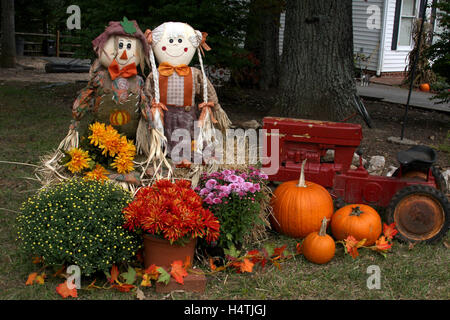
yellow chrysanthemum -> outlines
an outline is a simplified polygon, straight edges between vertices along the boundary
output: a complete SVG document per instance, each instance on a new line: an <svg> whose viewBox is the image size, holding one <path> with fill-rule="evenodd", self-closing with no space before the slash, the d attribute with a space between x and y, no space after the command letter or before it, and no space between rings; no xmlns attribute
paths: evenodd
<svg viewBox="0 0 450 320"><path fill-rule="evenodd" d="M91 171L86 173L85 177L88 179L97 180L104 181L102 180L106 180L109 178L105 175L110 173L102 166L98 164L96 164L95 168Z"/></svg>
<svg viewBox="0 0 450 320"><path fill-rule="evenodd" d="M103 137L102 138L99 142L99 149L103 149L102 154L105 155L109 154L112 157L116 156L120 149L120 144L121 138L118 132L114 129L111 126L107 126L107 130L103 133ZM110 129L108 127L112 128L112 130L108 130Z"/></svg>
<svg viewBox="0 0 450 320"><path fill-rule="evenodd" d="M100 143L102 141L105 130L105 124L97 122L94 122L96 123L90 125L89 128L92 133L88 138L90 139L90 143L94 145L94 146L98 146Z"/></svg>
<svg viewBox="0 0 450 320"><path fill-rule="evenodd" d="M127 173L134 170L133 163L133 158L124 153L119 153L113 162L111 166L116 169L118 173L123 174L123 173Z"/></svg>
<svg viewBox="0 0 450 320"><path fill-rule="evenodd" d="M84 169L89 167L89 161L92 161L91 160L87 151L84 151L78 148L73 148L68 152L71 157L71 160L67 163L65 164L72 173L76 173L80 172Z"/></svg>
<svg viewBox="0 0 450 320"><path fill-rule="evenodd" d="M129 140L124 136L122 136L120 142L119 153L122 153L127 155L130 157L134 158L134 157L136 153L136 148L133 142Z"/></svg>

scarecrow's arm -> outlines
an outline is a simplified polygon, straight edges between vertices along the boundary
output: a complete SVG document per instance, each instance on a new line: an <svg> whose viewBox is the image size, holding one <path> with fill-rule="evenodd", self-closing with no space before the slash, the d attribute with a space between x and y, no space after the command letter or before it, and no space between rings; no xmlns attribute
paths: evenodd
<svg viewBox="0 0 450 320"><path fill-rule="evenodd" d="M225 130L229 128L231 124L231 122L219 103L218 99L217 94L214 87L207 77L206 79L207 85L207 102L214 102L213 115L216 120L217 120L217 124L220 130ZM196 101L203 102L203 76L200 70L192 67L194 74Z"/></svg>

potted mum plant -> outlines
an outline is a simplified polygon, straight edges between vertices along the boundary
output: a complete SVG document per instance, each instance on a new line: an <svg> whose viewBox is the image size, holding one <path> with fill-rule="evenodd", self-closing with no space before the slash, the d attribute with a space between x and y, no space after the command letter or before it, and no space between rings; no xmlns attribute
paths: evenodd
<svg viewBox="0 0 450 320"><path fill-rule="evenodd" d="M203 208L201 198L192 188L189 180L178 180L173 183L168 180L158 180L153 185L139 189L131 203L123 210L125 221L124 227L144 236L144 261L146 268L153 264L167 268L175 260L185 260L188 255L192 262L197 238L201 238L209 243L218 239L220 226L217 218L207 209Z"/></svg>
<svg viewBox="0 0 450 320"><path fill-rule="evenodd" d="M255 230L255 227L263 227L266 223L261 213L263 209L264 196L263 187L268 176L257 169L249 166L248 170L230 170L228 169L211 173L203 173L200 178L199 183L195 190L203 199L205 207L210 210L219 220L221 233L217 243L213 244L212 248L217 247L217 250L211 250L221 255L222 250L234 247L241 248L246 238Z"/></svg>

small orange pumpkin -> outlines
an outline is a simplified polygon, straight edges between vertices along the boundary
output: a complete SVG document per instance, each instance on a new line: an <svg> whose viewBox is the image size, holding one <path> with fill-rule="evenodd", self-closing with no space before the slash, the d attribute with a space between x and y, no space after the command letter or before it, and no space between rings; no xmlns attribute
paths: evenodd
<svg viewBox="0 0 450 320"><path fill-rule="evenodd" d="M130 114L125 110L119 110L121 111L116 111L110 114L110 121L111 125L115 126L119 126L127 124L130 120Z"/></svg>
<svg viewBox="0 0 450 320"><path fill-rule="evenodd" d="M422 91L429 92L430 90L430 85L427 83L422 83L424 84L420 84L419 89Z"/></svg>
<svg viewBox="0 0 450 320"><path fill-rule="evenodd" d="M277 232L296 238L303 238L312 232L319 231L323 217L330 219L333 213L333 201L328 191L320 185L309 181L305 181L304 170L306 159L302 163L300 178L299 181L288 181L283 183L274 191L274 195L272 199L273 215L271 218L272 225Z"/></svg>
<svg viewBox="0 0 450 320"><path fill-rule="evenodd" d="M306 259L314 263L319 264L324 264L330 261L334 257L335 253L335 242L331 236L326 233L327 223L328 220L324 216L319 232L313 232L308 235L303 241L301 248L302 253Z"/></svg>
<svg viewBox="0 0 450 320"><path fill-rule="evenodd" d="M353 236L356 240L366 239L365 245L372 245L379 237L382 231L382 226L381 219L377 211L368 205L360 204L351 204L341 208L334 213L331 220L331 230L335 239L340 240L346 239L349 235Z"/></svg>

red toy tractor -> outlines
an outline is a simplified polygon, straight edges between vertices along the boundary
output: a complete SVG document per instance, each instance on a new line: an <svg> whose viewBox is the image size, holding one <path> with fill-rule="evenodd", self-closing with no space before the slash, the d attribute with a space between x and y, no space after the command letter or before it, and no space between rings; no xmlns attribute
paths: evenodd
<svg viewBox="0 0 450 320"><path fill-rule="evenodd" d="M328 190L333 198L336 206L340 207L346 203L352 204L361 203L386 209L388 223L395 222L398 230L398 237L402 240L412 242L421 241L432 242L441 238L446 234L450 226L450 204L445 194L446 186L443 176L433 165L436 159L436 152L431 148L424 146L415 146L405 151L400 151L397 156L400 166L392 177L370 175L362 164L361 155L357 150L362 138L362 127L356 124L272 117L265 117L263 121L263 129L267 130L264 146L266 155L270 160L272 153L279 153L279 172L269 176L270 181L285 181L298 179L303 159L307 159L305 167L305 179L320 184ZM355 169L351 168L354 152L360 155L360 165ZM279 150L271 150L270 138L279 137ZM334 160L325 160L326 150L334 150ZM270 167L269 162L262 167Z"/></svg>

